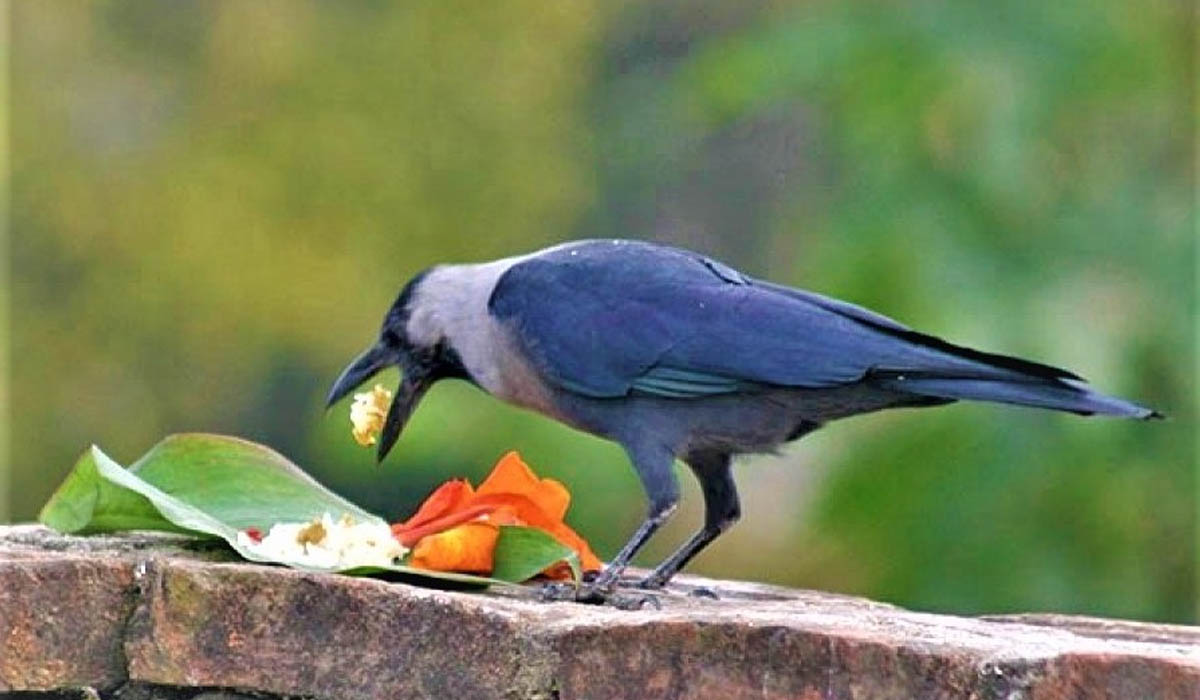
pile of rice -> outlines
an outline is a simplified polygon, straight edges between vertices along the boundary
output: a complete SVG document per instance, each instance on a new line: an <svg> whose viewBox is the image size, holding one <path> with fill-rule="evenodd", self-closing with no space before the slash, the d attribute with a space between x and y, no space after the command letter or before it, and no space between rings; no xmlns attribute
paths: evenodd
<svg viewBox="0 0 1200 700"><path fill-rule="evenodd" d="M356 522L349 515L342 515L336 522L328 512L310 522L288 522L274 524L266 535L257 540L248 532L238 532L238 543L266 559L310 568L331 569L344 569L367 566L386 566L394 564L409 551L393 537L389 525L379 522Z"/></svg>

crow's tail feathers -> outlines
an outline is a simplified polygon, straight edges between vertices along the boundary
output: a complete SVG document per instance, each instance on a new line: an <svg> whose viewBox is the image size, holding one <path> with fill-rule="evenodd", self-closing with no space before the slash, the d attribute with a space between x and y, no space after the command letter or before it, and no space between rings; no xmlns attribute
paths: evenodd
<svg viewBox="0 0 1200 700"><path fill-rule="evenodd" d="M876 385L889 389L922 396L1006 403L1064 411L1085 415L1103 415L1141 419L1163 418L1159 412L1122 399L1095 392L1082 381L1071 379L1032 377L1025 379L1000 379L968 377L938 376L889 372L876 375L871 378Z"/></svg>

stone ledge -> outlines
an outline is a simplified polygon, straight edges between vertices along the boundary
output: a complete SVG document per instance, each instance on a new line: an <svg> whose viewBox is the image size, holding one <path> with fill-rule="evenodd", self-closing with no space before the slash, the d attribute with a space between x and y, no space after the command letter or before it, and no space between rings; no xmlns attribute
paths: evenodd
<svg viewBox="0 0 1200 700"><path fill-rule="evenodd" d="M238 562L223 548L165 535L78 538L61 536L37 526L0 527L0 691L56 691L59 697L166 698L293 696L319 698L493 697L528 698L710 697L731 698L1200 698L1200 628L1051 615L969 618L919 613L852 597L685 576L662 597L662 610L623 611L565 603L541 603L528 591L478 593L433 590L397 583L308 573ZM686 592L700 584L718 591L719 601L692 597Z"/></svg>

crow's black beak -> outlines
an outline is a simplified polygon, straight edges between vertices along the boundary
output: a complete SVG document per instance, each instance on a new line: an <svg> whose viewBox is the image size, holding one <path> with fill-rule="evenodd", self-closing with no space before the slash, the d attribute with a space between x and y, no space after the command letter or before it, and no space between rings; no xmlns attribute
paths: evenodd
<svg viewBox="0 0 1200 700"><path fill-rule="evenodd" d="M377 343L363 353L350 364L336 380L327 397L327 408L335 403L383 369L395 364L400 364L403 376L388 412L378 440L377 459L381 462L395 444L414 409L435 379L429 367L409 360Z"/></svg>
<svg viewBox="0 0 1200 700"><path fill-rule="evenodd" d="M326 399L327 408L348 394L361 384L366 381L385 368L396 363L397 358L393 352L380 344L376 344L364 352L345 368L332 387Z"/></svg>
<svg viewBox="0 0 1200 700"><path fill-rule="evenodd" d="M425 393L434 381L431 376L417 368L406 368L403 380L399 386L387 415L378 440L377 461L382 462L397 440L409 418Z"/></svg>

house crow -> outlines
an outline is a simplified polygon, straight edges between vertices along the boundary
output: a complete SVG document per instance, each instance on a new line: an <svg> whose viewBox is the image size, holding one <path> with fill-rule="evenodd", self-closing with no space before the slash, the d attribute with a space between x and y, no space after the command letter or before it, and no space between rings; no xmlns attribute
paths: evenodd
<svg viewBox="0 0 1200 700"><path fill-rule="evenodd" d="M740 507L730 465L733 455L771 451L834 420L887 408L936 406L960 400L999 402L1068 412L1146 419L1160 414L1136 404L1091 390L1076 374L1044 364L955 345L858 306L821 295L752 278L710 258L680 249L635 240L578 241L491 263L435 266L409 281L385 316L378 340L344 370L327 397L330 405L385 367L399 365L403 377L379 438L378 459L387 455L418 402L434 381L460 378L501 399L622 445L650 500L646 518L593 584L593 591L611 590L631 558L676 509L680 491L671 466L680 458L698 478L705 501L704 526L639 584L646 588L661 587L692 558L739 518Z"/></svg>

